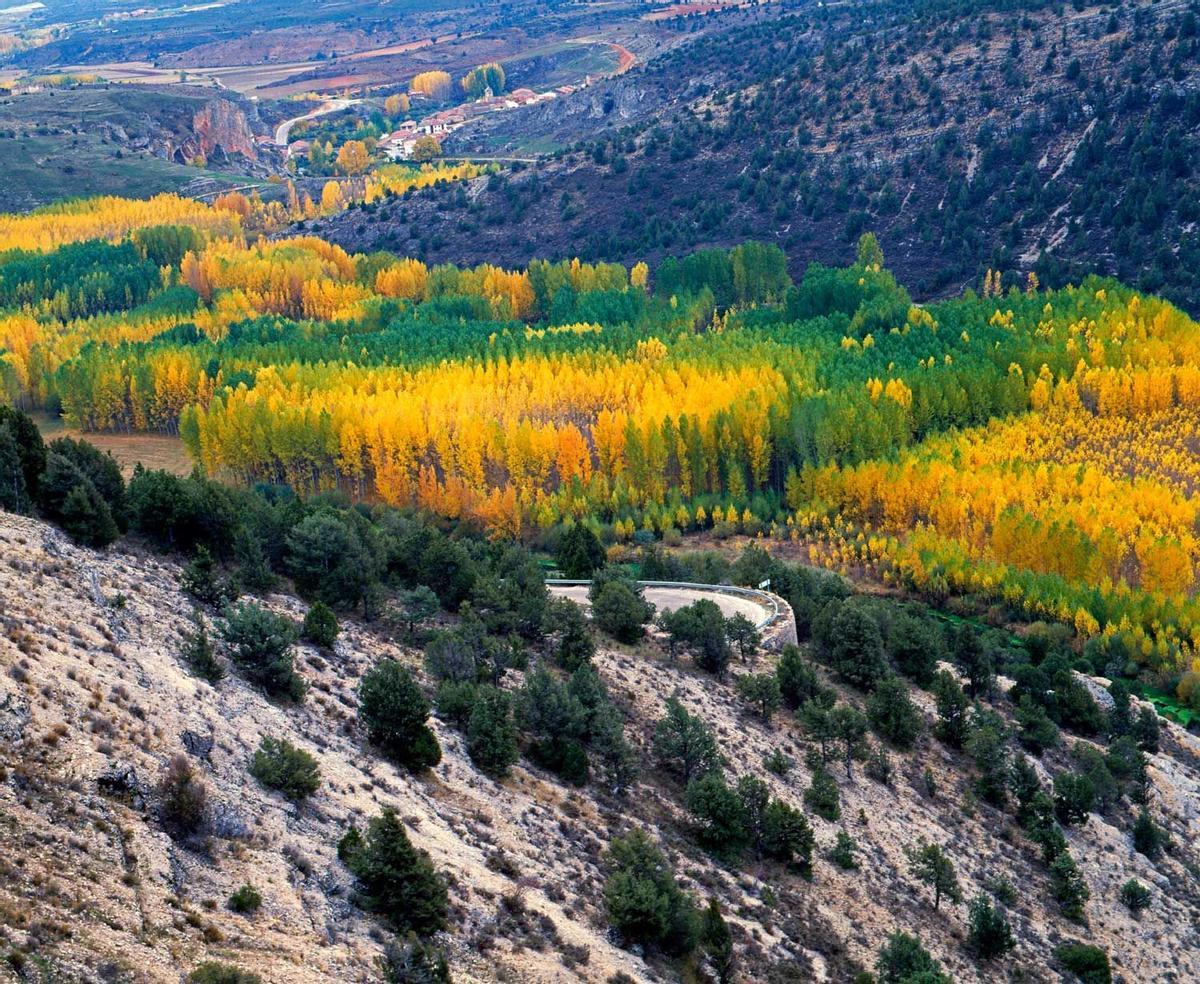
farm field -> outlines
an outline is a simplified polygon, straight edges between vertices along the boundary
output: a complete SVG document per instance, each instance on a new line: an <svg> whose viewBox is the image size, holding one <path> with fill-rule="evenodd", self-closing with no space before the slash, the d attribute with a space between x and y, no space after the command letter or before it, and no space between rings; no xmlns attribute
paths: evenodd
<svg viewBox="0 0 1200 984"><path fill-rule="evenodd" d="M110 81L131 84L204 84L266 99L283 98L315 89L322 91L379 80L373 75L348 75L325 79L315 85L312 81L288 83L288 79L325 67L323 61L306 59L260 63L171 68L163 68L145 61L112 62L67 66L62 71L94 74ZM354 63L408 54L437 46L453 40L466 40L456 34L355 51L345 54L339 61Z"/></svg>
<svg viewBox="0 0 1200 984"><path fill-rule="evenodd" d="M136 466L140 464L149 469L164 470L174 475L185 476L191 472L193 464L180 438L164 435L143 433L129 434L84 432L68 427L62 419L45 414L37 414L34 418L47 442L64 437L79 439L84 438L104 452L112 454L119 464L122 472L127 478L132 475Z"/></svg>

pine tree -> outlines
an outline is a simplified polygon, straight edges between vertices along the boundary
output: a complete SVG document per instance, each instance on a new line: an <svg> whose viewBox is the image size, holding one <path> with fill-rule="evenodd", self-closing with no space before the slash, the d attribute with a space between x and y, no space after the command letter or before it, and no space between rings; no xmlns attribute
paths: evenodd
<svg viewBox="0 0 1200 984"><path fill-rule="evenodd" d="M384 659L365 674L360 681L358 693L360 718L367 730L369 740L383 751L388 757L413 771L431 768L441 761L441 751L437 739L427 724L430 708L411 672L392 659Z"/></svg>
<svg viewBox="0 0 1200 984"><path fill-rule="evenodd" d="M8 425L0 420L0 509L16 513L28 513L32 506L18 447Z"/></svg>
<svg viewBox="0 0 1200 984"><path fill-rule="evenodd" d="M720 757L715 740L703 720L688 713L675 698L668 698L666 705L666 716L656 724L653 743L654 754L659 764L673 771L686 786L695 777L717 769L720 763Z"/></svg>
<svg viewBox="0 0 1200 984"><path fill-rule="evenodd" d="M865 769L868 776L872 779L886 786L891 786L894 776L894 769L890 758L885 748L881 745L876 745L868 756Z"/></svg>
<svg viewBox="0 0 1200 984"><path fill-rule="evenodd" d="M1133 826L1132 835L1134 849L1153 861L1157 859L1161 853L1165 838L1164 833L1153 820L1149 811L1146 807L1142 807Z"/></svg>
<svg viewBox="0 0 1200 984"><path fill-rule="evenodd" d="M1029 695L1021 695L1015 716L1019 729L1017 737L1023 747L1035 755L1040 756L1045 750L1054 746L1059 741L1059 732L1057 727L1040 704L1035 703Z"/></svg>
<svg viewBox="0 0 1200 984"><path fill-rule="evenodd" d="M233 599L237 594L220 574L211 553L206 546L201 544L197 547L195 555L184 568L180 576L180 588L204 605L220 606Z"/></svg>
<svg viewBox="0 0 1200 984"><path fill-rule="evenodd" d="M968 912L968 930L967 947L978 960L990 960L1002 955L1015 947L1015 940L1005 912L982 892L971 901Z"/></svg>
<svg viewBox="0 0 1200 984"><path fill-rule="evenodd" d="M639 589L625 581L620 579L606 581L599 588L592 600L592 618L598 628L618 641L630 644L636 642L643 637L645 624L653 616L653 609L642 597Z"/></svg>
<svg viewBox="0 0 1200 984"><path fill-rule="evenodd" d="M270 696L289 701L301 701L306 690L306 684L295 671L293 645L296 638L295 626L290 620L251 602L240 602L227 609L221 629L231 660L250 682L263 687Z"/></svg>
<svg viewBox="0 0 1200 984"><path fill-rule="evenodd" d="M776 670L782 701L788 708L798 709L808 700L818 697L825 691L814 668L803 655L798 646L788 644L783 648Z"/></svg>
<svg viewBox="0 0 1200 984"><path fill-rule="evenodd" d="M835 843L829 854L830 860L840 868L844 870L856 870L858 866L857 857L857 845L854 839L842 828L837 833Z"/></svg>
<svg viewBox="0 0 1200 984"><path fill-rule="evenodd" d="M867 718L861 711L847 704L839 704L830 711L830 727L836 739L842 743L847 777L852 778L852 765L854 757L860 752L867 729Z"/></svg>
<svg viewBox="0 0 1200 984"><path fill-rule="evenodd" d="M1122 885L1119 895L1120 902L1136 915L1148 908L1151 904L1152 900L1151 890L1132 877Z"/></svg>
<svg viewBox="0 0 1200 984"><path fill-rule="evenodd" d="M964 622L959 624L953 635L951 654L956 665L968 676L968 694L972 700L986 694L994 682L994 662L989 652L985 649L977 631L968 623Z"/></svg>
<svg viewBox="0 0 1200 984"><path fill-rule="evenodd" d="M1058 903L1063 914L1073 920L1082 921L1084 914L1084 907L1090 896L1090 891L1078 867L1069 851L1063 850L1050 864L1051 885L1053 894Z"/></svg>
<svg viewBox="0 0 1200 984"><path fill-rule="evenodd" d="M878 624L872 614L856 601L841 603L817 639L819 649L825 661L847 682L863 690L869 690L888 671L884 656L883 643Z"/></svg>
<svg viewBox="0 0 1200 984"><path fill-rule="evenodd" d="M0 404L0 428L8 433L17 457L23 480L20 484L28 501L41 502L41 479L48 466L46 447L37 424L28 414L9 405ZM2 477L4 464L0 463L0 478L7 487L7 492L0 492L0 502L8 495L16 496L18 484L14 476Z"/></svg>
<svg viewBox="0 0 1200 984"><path fill-rule="evenodd" d="M1112 984L1112 975L1111 966L1107 953L1098 947L1089 944L1075 943L1064 943L1055 948L1055 956L1069 972L1084 984Z"/></svg>
<svg viewBox="0 0 1200 984"><path fill-rule="evenodd" d="M840 819L840 792L835 780L823 767L814 771L810 785L804 794L804 802L812 811L822 818L832 822Z"/></svg>
<svg viewBox="0 0 1200 984"><path fill-rule="evenodd" d="M736 688L740 697L757 711L762 718L764 723L769 725L773 714L780 705L780 693L778 679L774 674L766 673L762 674L745 674L737 678Z"/></svg>
<svg viewBox="0 0 1200 984"><path fill-rule="evenodd" d="M1139 748L1148 754L1155 754L1159 751L1160 728L1157 712L1150 708L1143 707L1139 711L1133 727L1133 733Z"/></svg>
<svg viewBox="0 0 1200 984"><path fill-rule="evenodd" d="M1054 797L1056 814L1060 822L1067 827L1079 825L1086 822L1095 804L1096 796L1092 780L1085 775L1064 773L1054 777Z"/></svg>
<svg viewBox="0 0 1200 984"><path fill-rule="evenodd" d="M934 892L934 909L938 911L943 896L956 903L961 901L961 893L953 863L949 857L938 844L922 842L906 849L912 874L922 883L930 886Z"/></svg>
<svg viewBox="0 0 1200 984"><path fill-rule="evenodd" d="M736 858L748 843L750 836L746 824L746 817L742 802L736 791L728 786L720 772L712 772L691 781L687 786L685 799L688 810L696 821L695 835L700 844L709 850L728 858Z"/></svg>
<svg viewBox="0 0 1200 984"><path fill-rule="evenodd" d="M242 529L234 542L233 552L237 562L236 580L241 587L249 592L263 595L275 589L279 582L279 578L272 569L260 538L248 530Z"/></svg>
<svg viewBox="0 0 1200 984"><path fill-rule="evenodd" d="M440 608L438 596L426 585L419 585L413 588L402 591L397 598L398 615L405 623L409 637L413 637L418 627L436 615Z"/></svg>
<svg viewBox="0 0 1200 984"><path fill-rule="evenodd" d="M880 682L866 702L867 712L872 726L877 733L894 746L901 749L910 749L923 729L923 720L919 711L910 698L907 685L897 677L889 677Z"/></svg>
<svg viewBox="0 0 1200 984"><path fill-rule="evenodd" d="M301 802L314 793L320 787L320 768L314 757L286 740L264 736L250 763L249 771L253 777L266 787L280 792L288 799L294 802Z"/></svg>
<svg viewBox="0 0 1200 984"><path fill-rule="evenodd" d="M938 722L934 730L938 738L952 748L961 748L965 742L968 731L968 712L970 704L956 677L948 671L942 670L936 674L931 688L935 697L938 716Z"/></svg>
<svg viewBox="0 0 1200 984"><path fill-rule="evenodd" d="M603 546L589 527L582 523L575 523L567 528L561 535L555 559L558 566L567 579L590 579L595 571L604 566L607 558Z"/></svg>
<svg viewBox="0 0 1200 984"><path fill-rule="evenodd" d="M722 915L719 902L713 898L701 917L700 924L699 941L711 966L719 984L729 984L733 979L733 950L732 935Z"/></svg>
<svg viewBox="0 0 1200 984"><path fill-rule="evenodd" d="M797 722L810 738L818 742L821 761L824 763L829 761L829 747L836 737L832 713L832 702L821 699L810 699L803 704L796 715Z"/></svg>
<svg viewBox="0 0 1200 984"><path fill-rule="evenodd" d="M332 609L323 602L317 601L308 610L302 623L301 636L307 641L324 648L332 647L340 631L336 616Z"/></svg>
<svg viewBox="0 0 1200 984"><path fill-rule="evenodd" d="M941 972L938 964L915 936L897 930L889 936L886 944L877 958L876 969L879 984L937 984L951 984L951 979Z"/></svg>
<svg viewBox="0 0 1200 984"><path fill-rule="evenodd" d="M512 718L511 703L507 694L491 685L479 686L476 702L467 725L467 748L472 761L481 771L495 779L506 777L518 758L518 734Z"/></svg>
<svg viewBox="0 0 1200 984"><path fill-rule="evenodd" d="M614 796L623 797L637 778L640 768L640 753L624 736L624 721L619 710L610 703L606 703L597 710L593 718L591 746L599 760L600 769L607 787Z"/></svg>
<svg viewBox="0 0 1200 984"><path fill-rule="evenodd" d="M805 878L811 875L812 852L814 845L814 836L811 826L801 812L780 800L771 800L763 813L761 843L763 854L767 857L796 868Z"/></svg>
<svg viewBox="0 0 1200 984"><path fill-rule="evenodd" d="M1025 755L1017 753L1010 765L1009 788L1017 801L1017 822L1027 830L1033 817L1032 807L1035 796L1042 791L1038 773Z"/></svg>
<svg viewBox="0 0 1200 984"><path fill-rule="evenodd" d="M1008 771L1008 752L1002 735L998 729L1002 725L985 717L972 723L970 736L967 742L967 748L980 772L975 784L976 791L986 802L1001 808L1007 801Z"/></svg>
<svg viewBox="0 0 1200 984"><path fill-rule="evenodd" d="M432 864L427 853L414 847L394 810L385 807L381 815L370 820L366 834L347 851L346 864L358 881L357 900L363 909L381 916L398 932L427 936L445 927L448 910L448 897L445 883Z"/></svg>
<svg viewBox="0 0 1200 984"><path fill-rule="evenodd" d="M579 666L590 663L595 653L595 645L587 620L579 606L567 598L552 599L546 610L546 633L551 636L552 653L557 664L569 672L574 672Z"/></svg>
<svg viewBox="0 0 1200 984"><path fill-rule="evenodd" d="M743 663L749 662L754 656L761 642L761 635L754 623L740 613L736 613L725 621L725 634L729 643L737 649L740 658Z"/></svg>
<svg viewBox="0 0 1200 984"><path fill-rule="evenodd" d="M932 627L927 620L902 613L893 620L888 639L888 651L899 672L913 680L920 686L927 687L935 675L938 661L945 651L941 633Z"/></svg>
<svg viewBox="0 0 1200 984"><path fill-rule="evenodd" d="M225 667L217 657L214 646L208 634L206 625L202 615L198 610L193 610L193 629L182 633L183 643L181 650L181 657L192 673L214 684L223 679L226 674Z"/></svg>
<svg viewBox="0 0 1200 984"><path fill-rule="evenodd" d="M73 540L82 545L99 548L109 545L116 540L119 532L108 506L99 495L90 481L85 478L71 485L52 516ZM51 483L48 477L46 485Z"/></svg>
<svg viewBox="0 0 1200 984"><path fill-rule="evenodd" d="M627 943L656 946L671 954L682 955L692 951L699 935L699 919L692 899L679 888L670 865L644 831L636 829L613 840L604 858L608 873L604 888L604 901L610 922Z"/></svg>

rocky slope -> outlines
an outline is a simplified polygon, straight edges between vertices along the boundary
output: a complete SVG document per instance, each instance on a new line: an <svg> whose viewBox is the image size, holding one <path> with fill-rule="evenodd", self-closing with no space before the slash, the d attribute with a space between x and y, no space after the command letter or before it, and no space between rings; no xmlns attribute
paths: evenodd
<svg viewBox="0 0 1200 984"><path fill-rule="evenodd" d="M245 183L247 176L263 178L279 170L283 160L272 147L255 144L255 135L271 133L282 110L200 86L102 85L53 88L0 101L0 169L6 178L0 189L0 209L17 212L69 197L110 194L138 197L179 190L195 179L209 179L229 185ZM203 156L205 169L194 165Z"/></svg>
<svg viewBox="0 0 1200 984"><path fill-rule="evenodd" d="M970 772L962 757L926 737L911 756L895 757L898 775L892 788L838 772L845 826L860 843L860 871L843 872L822 858L838 826L813 818L819 849L811 883L766 864L731 871L697 850L688 834L677 785L649 767L627 802L614 802L593 786L572 792L524 763L500 784L474 770L457 734L433 721L445 758L433 772L417 779L383 761L363 742L355 719L355 681L376 659L389 654L419 669L421 659L371 628L349 623L330 654L301 646L298 666L312 688L300 708L275 706L234 676L213 687L188 675L176 656L191 607L176 586L177 565L127 546L101 554L72 546L56 530L35 521L0 513L0 875L0 980L127 981L173 982L203 959L228 959L274 982L372 981L387 933L350 903L351 877L336 858L336 842L348 825L392 805L451 882L451 930L442 936L456 981L672 980L679 971L618 948L605 928L600 856L611 835L637 825L649 828L671 856L685 886L700 899L717 896L733 927L742 980L847 980L873 960L884 937L896 927L916 932L958 981L1054 978L1052 948L1063 940L1084 939L1107 948L1124 980L1183 981L1200 976L1195 840L1200 833L1200 751L1195 740L1171 725L1151 767L1154 809L1176 846L1156 867L1130 849L1127 835L1096 816L1067 834L1092 891L1086 929L1058 917L1036 851L1008 816L967 801ZM773 730L743 714L730 686L665 660L649 642L636 649L609 648L597 657L598 669L644 744L670 693L712 724L736 773L755 772L798 807L809 774L802 764L781 780L759 764L776 747L803 761L800 738L780 716ZM964 908L933 911L926 893L908 876L902 848L921 835L947 845L969 898L989 875L1007 874L1021 891L1012 918L1019 946L1000 966L979 968L964 952ZM184 845L170 839L157 820L154 787L170 756L187 754L209 788L214 820L205 839ZM245 765L263 735L285 737L319 757L323 786L300 810L255 783ZM1154 888L1155 904L1139 921L1117 904L1116 890L1131 875ZM225 900L244 882L262 891L264 908L249 917L228 911ZM299 618L305 608L295 598L277 594L269 605ZM937 798L918 793L926 767L938 778Z"/></svg>

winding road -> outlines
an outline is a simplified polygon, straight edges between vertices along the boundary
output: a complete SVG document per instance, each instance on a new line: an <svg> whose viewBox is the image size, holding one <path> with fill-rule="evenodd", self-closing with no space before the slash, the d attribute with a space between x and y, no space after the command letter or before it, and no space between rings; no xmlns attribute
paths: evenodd
<svg viewBox="0 0 1200 984"><path fill-rule="evenodd" d="M292 127L298 123L342 110L361 101L360 99L337 98L328 100L315 109L306 114L285 121L277 127L275 135L275 145L286 148L288 141L288 136Z"/></svg>
<svg viewBox="0 0 1200 984"><path fill-rule="evenodd" d="M706 587L702 586L645 584L644 589L645 599L655 605L658 611L673 611L701 599L713 600L727 618L741 613L761 629L776 616L776 610L766 595L731 593L718 586ZM561 583L547 582L548 590L556 596L567 598L586 608L588 604L588 585L584 583Z"/></svg>

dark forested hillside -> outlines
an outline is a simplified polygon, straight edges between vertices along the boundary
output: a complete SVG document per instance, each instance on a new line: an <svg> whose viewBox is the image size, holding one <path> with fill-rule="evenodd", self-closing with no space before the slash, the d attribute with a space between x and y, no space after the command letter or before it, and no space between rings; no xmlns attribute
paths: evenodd
<svg viewBox="0 0 1200 984"><path fill-rule="evenodd" d="M974 0L883 1L878 3L781 5L782 16L749 18L652 59L644 68L526 112L501 114L455 134L450 150L520 155L559 146L555 158L457 189L351 212L328 221L322 232L354 248L388 248L438 261L521 260L577 252L585 258L631 261L756 237L785 248L796 272L811 260L844 260L861 231L876 229L892 266L922 297L952 292L997 267L1012 279L1034 268L1049 285L1078 277L1080 269L1110 273L1195 309L1200 305L1195 170L1200 104L1196 5L1183 0L1105 5Z"/></svg>

